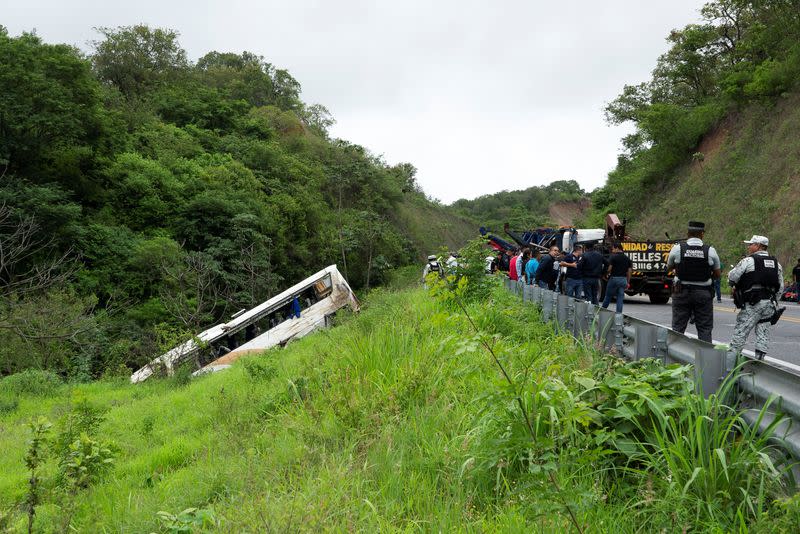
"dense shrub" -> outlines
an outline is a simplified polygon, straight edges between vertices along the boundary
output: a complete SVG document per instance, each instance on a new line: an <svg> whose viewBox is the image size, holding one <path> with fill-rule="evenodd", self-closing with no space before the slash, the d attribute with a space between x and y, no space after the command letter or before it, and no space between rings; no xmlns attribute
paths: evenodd
<svg viewBox="0 0 800 534"><path fill-rule="evenodd" d="M47 396L52 395L62 383L61 379L54 373L49 371L33 369L29 369L0 379L0 390L22 395Z"/></svg>

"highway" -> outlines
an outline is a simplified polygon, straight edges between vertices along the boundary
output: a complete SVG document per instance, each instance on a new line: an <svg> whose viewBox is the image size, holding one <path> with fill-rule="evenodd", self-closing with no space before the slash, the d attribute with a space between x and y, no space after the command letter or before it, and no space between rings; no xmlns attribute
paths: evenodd
<svg viewBox="0 0 800 534"><path fill-rule="evenodd" d="M781 363L796 372L800 373L800 305L789 302L780 302L779 305L787 308L779 322L774 326L770 326L770 342L767 359L776 363ZM625 297L623 313L648 321L669 327L671 327L671 304L659 305L651 304L646 296ZM736 310L731 299L724 296L721 303L714 302L714 320L713 339L718 343L728 343L732 336L736 318ZM749 337L745 350L754 351L754 331ZM696 335L696 329L690 324L686 331L687 335ZM609 309L614 309L613 301Z"/></svg>

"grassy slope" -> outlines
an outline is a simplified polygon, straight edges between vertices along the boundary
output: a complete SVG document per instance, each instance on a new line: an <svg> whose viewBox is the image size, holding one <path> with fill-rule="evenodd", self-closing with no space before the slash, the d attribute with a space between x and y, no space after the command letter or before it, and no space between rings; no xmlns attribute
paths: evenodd
<svg viewBox="0 0 800 534"><path fill-rule="evenodd" d="M771 241L771 249L778 255L786 271L790 271L800 253L800 122L800 92L785 96L773 107L753 106L730 118L720 127L705 138L698 150L706 156L702 163L696 162L681 169L666 187L651 196L654 200L630 228L633 233L650 237L663 236L666 230L673 236L684 236L687 220L704 220L707 225L707 240L719 249L724 263L731 265L745 252L740 242L753 234L767 235Z"/></svg>
<svg viewBox="0 0 800 534"><path fill-rule="evenodd" d="M241 365L181 387L166 379L136 386L107 382L63 387L51 398L23 398L18 411L0 417L0 486L0 512L22 497L27 479L22 462L28 433L24 423L43 413L54 421L69 409L71 398L84 397L109 409L101 432L121 448L113 476L84 495L73 523L81 531L147 532L157 528L156 511L212 506L225 531L306 530L453 529L459 526L514 530L526 522L514 502L479 506L476 487L464 484L459 472L470 452L471 433L479 408L478 398L498 377L484 354L470 359L452 357L458 339L446 335L466 332L463 321L452 321L423 291L372 293L368 307L357 320L345 320L344 326L306 338L260 359L269 378L256 378ZM48 525L58 517L58 508L51 504L39 508L38 525ZM522 323L538 324L529 310L517 309ZM558 529L565 525L562 516L539 521ZM545 326L530 330L534 341L548 335ZM22 515L16 515L16 530L22 530ZM47 477L52 477L54 466L49 464Z"/></svg>
<svg viewBox="0 0 800 534"><path fill-rule="evenodd" d="M418 199L405 200L399 205L397 211L394 215L397 225L415 245L420 254L420 259L424 259L427 255L437 253L443 247L453 250L457 250L464 246L468 241L478 236L479 224L462 215L457 214L450 208L423 201Z"/></svg>
<svg viewBox="0 0 800 534"><path fill-rule="evenodd" d="M360 317L340 317L341 326L310 336L262 356L240 360L232 369L183 384L175 380L154 380L136 387L123 381L63 386L49 397L23 397L18 410L0 415L0 531L5 513L23 498L27 479L23 459L29 433L24 423L41 414L57 421L79 397L109 409L101 436L114 441L120 450L112 475L81 494L72 525L78 532L150 532L158 529L157 511L176 513L188 507L211 508L219 524L211 530L230 532L309 531L412 531L565 532L571 528L561 499L570 503L588 532L635 532L647 521L655 530L693 525L689 508L655 494L650 479L641 487L603 489L606 473L569 448L548 460L558 467L553 473L564 494L554 494L551 484L541 477L509 476L511 449L530 447L528 439L516 443L512 426L520 427L509 393L488 355L470 342L471 331L463 315L455 314L420 290L393 291L373 291ZM556 383L577 371L584 373L592 363L592 353L541 322L537 311L499 290L488 300L469 307L480 329L501 334L492 343L507 367L532 379L542 398L561 397L568 412L571 404ZM38 531L53 531L61 512L48 492L36 514ZM547 428L568 414L543 411L534 420L546 451ZM17 506L10 521L13 532L24 532L25 517ZM45 481L53 481L56 463L51 459L43 473Z"/></svg>

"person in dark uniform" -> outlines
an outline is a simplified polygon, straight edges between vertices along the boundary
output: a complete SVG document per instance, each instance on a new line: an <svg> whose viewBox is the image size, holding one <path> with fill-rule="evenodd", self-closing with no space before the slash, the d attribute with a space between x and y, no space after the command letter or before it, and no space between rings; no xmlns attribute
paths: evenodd
<svg viewBox="0 0 800 534"><path fill-rule="evenodd" d="M595 250L592 243L588 243L585 247L586 251L579 266L581 270L581 275L583 283L583 291L584 299L588 300L593 304L597 305L600 286L600 277L602 276L605 264L604 259L601 253Z"/></svg>
<svg viewBox="0 0 800 534"><path fill-rule="evenodd" d="M559 253L559 248L556 246L551 246L549 250L548 254L543 255L539 263L535 276L536 284L543 288L553 290L555 287L558 272L555 268L555 260Z"/></svg>
<svg viewBox="0 0 800 534"><path fill-rule="evenodd" d="M673 246L668 256L667 269L675 269L676 274L673 282L672 313L672 329L683 334L691 317L697 329L698 339L712 343L713 317L713 303L714 295L713 280L721 276L721 266L719 257L715 249L703 242L705 226L702 222L690 221L686 241Z"/></svg>
<svg viewBox="0 0 800 534"><path fill-rule="evenodd" d="M573 251L565 256L561 262L561 266L566 268L565 276L566 280L565 292L569 296L579 299L583 299L583 287L582 272L580 267L581 263L581 258L583 254L583 245L575 245Z"/></svg>

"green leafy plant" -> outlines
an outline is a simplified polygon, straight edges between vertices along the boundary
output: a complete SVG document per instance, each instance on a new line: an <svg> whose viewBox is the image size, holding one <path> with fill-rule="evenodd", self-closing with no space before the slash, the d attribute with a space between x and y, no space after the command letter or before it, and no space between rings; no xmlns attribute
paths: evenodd
<svg viewBox="0 0 800 534"><path fill-rule="evenodd" d="M504 386L500 388L501 402L506 405L506 410L513 422L509 424L509 428L514 427L517 431L509 430L510 436L505 448L519 449L517 455L524 454L528 456L531 470L538 473L544 473L557 498L566 512L573 527L580 533L585 530L576 517L575 511L566 498L555 473L556 469L555 456L544 451L549 444L546 426L553 421L553 411L550 409L550 418L539 416L535 400L532 404L526 390L530 383L528 374L516 375L504 360L498 350L499 334L488 333L480 329L466 307L465 298L475 299L487 295L491 284L484 281L492 278L485 275L482 262L479 276L476 267L480 249L480 242L476 240L468 253L464 254L464 268L458 267L455 274L451 274L431 288L431 294L443 301L458 308L473 331L473 337L465 339L458 353L473 352L479 347L491 356L492 361L501 374ZM545 394L542 398L548 402L551 398Z"/></svg>
<svg viewBox="0 0 800 534"><path fill-rule="evenodd" d="M200 529L218 526L213 509L209 508L205 509L192 508L188 508L176 514L164 511L158 511L157 516L161 526L161 531L173 534L181 534L194 532L196 529Z"/></svg>
<svg viewBox="0 0 800 534"><path fill-rule="evenodd" d="M28 482L28 488L24 503L27 514L27 528L28 534L32 534L36 511L36 507L41 503L41 481L39 477L39 469L47 457L48 435L53 425L44 417L40 417L38 420L29 424L30 429L32 433L32 437L28 444L28 450L25 457L25 463L30 475Z"/></svg>
<svg viewBox="0 0 800 534"><path fill-rule="evenodd" d="M107 409L93 402L83 394L75 394L72 400L72 407L60 424L60 430L54 441L53 445L55 454L62 460L68 456L71 447L84 434L88 436L97 436L101 425L105 420Z"/></svg>
<svg viewBox="0 0 800 534"><path fill-rule="evenodd" d="M638 470L656 480L663 494L672 502L685 505L702 524L727 523L732 528L740 518L745 521L757 519L766 507L769 495L777 492L784 484L781 472L772 459L783 457L771 442L776 428L784 418L780 415L765 419L772 408L774 399L768 399L752 426L743 420L741 412L727 405L724 400L729 397L736 380L728 378L717 393L705 398L700 395L688 395L679 412L671 413L659 406L654 407L655 421L648 421L648 426L638 425L639 431L650 439L637 442L634 456L638 461Z"/></svg>

